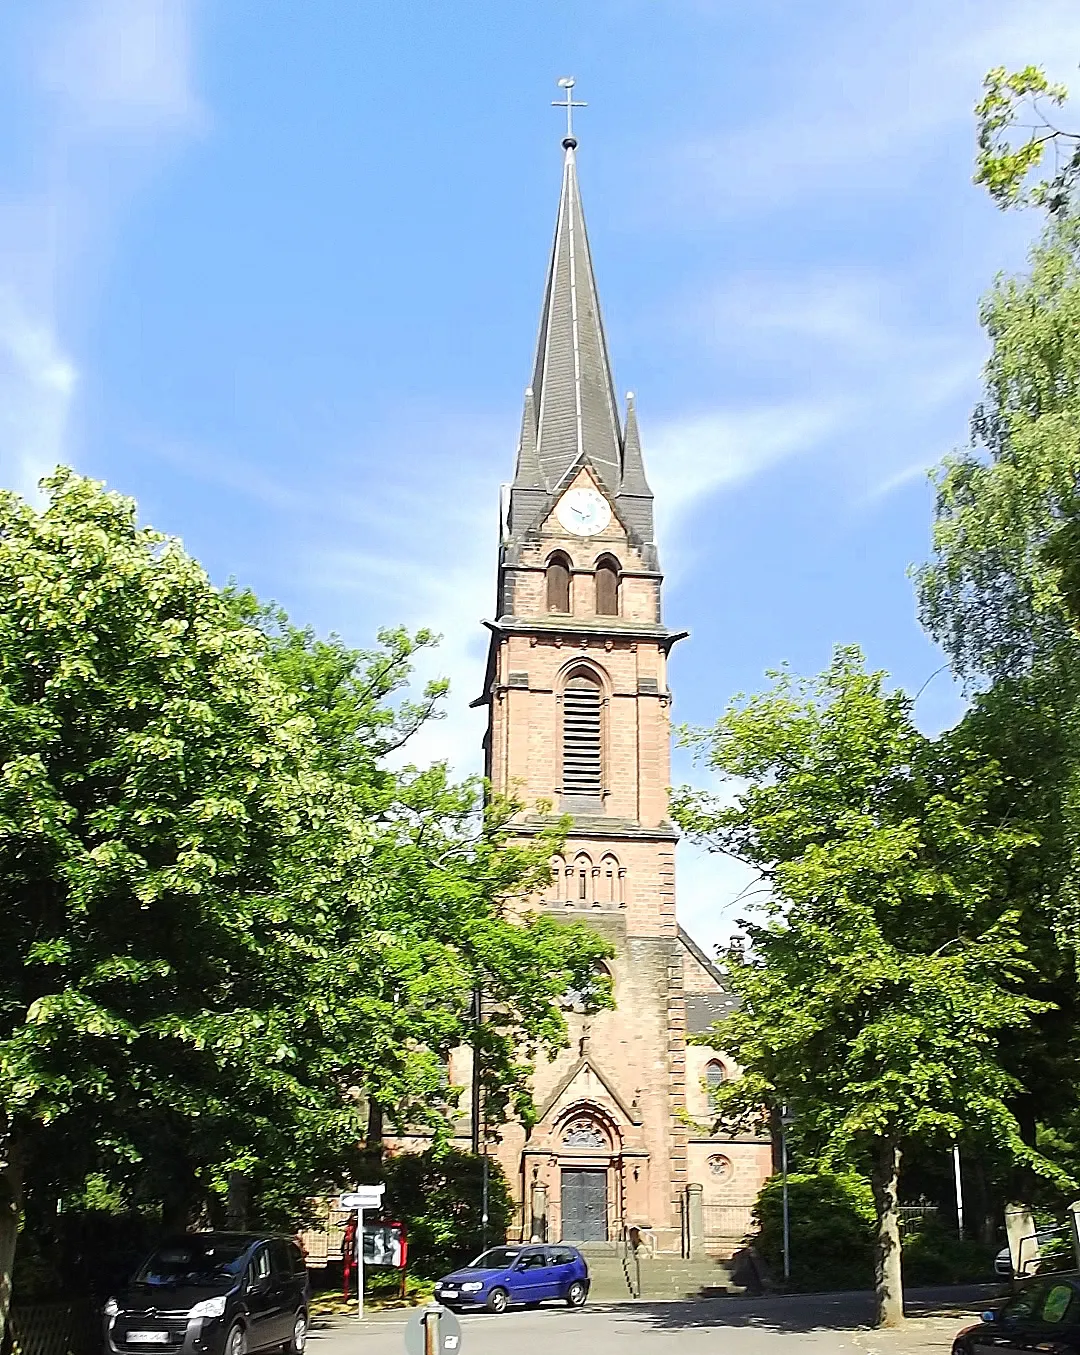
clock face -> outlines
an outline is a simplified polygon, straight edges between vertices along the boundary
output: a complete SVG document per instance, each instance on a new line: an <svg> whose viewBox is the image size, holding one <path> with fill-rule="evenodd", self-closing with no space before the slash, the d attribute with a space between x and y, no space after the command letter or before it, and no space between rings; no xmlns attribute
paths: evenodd
<svg viewBox="0 0 1080 1355"><path fill-rule="evenodd" d="M579 486L568 491L560 500L556 508L556 515L563 528L578 536L593 535L603 530L611 520L611 509L605 498L591 487Z"/></svg>

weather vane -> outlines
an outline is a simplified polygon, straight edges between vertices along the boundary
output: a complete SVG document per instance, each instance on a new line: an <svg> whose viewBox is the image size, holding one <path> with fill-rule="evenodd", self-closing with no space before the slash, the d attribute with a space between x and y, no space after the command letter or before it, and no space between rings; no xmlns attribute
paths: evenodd
<svg viewBox="0 0 1080 1355"><path fill-rule="evenodd" d="M565 91L565 100L552 101L552 107L566 108L567 122L567 140L574 140L572 117L574 108L587 107L587 103L573 100L572 92L576 83L574 77L563 77L558 80L558 87Z"/></svg>

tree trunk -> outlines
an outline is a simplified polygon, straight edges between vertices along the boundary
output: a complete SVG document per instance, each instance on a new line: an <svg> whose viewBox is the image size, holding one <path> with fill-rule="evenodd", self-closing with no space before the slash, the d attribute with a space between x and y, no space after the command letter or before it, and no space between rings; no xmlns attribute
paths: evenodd
<svg viewBox="0 0 1080 1355"><path fill-rule="evenodd" d="M873 1184L878 1217L875 1254L876 1326L893 1327L903 1324L904 1317L898 1201L898 1188L901 1151L892 1139L880 1139L875 1148Z"/></svg>
<svg viewBox="0 0 1080 1355"><path fill-rule="evenodd" d="M228 1174L227 1191L226 1226L229 1231L246 1232L249 1226L250 1202L250 1183L244 1173L231 1169Z"/></svg>
<svg viewBox="0 0 1080 1355"><path fill-rule="evenodd" d="M18 1154L15 1144L11 1143L8 1149L8 1161L0 1170L0 1347L4 1346L12 1293L13 1270L23 1201L23 1186Z"/></svg>
<svg viewBox="0 0 1080 1355"><path fill-rule="evenodd" d="M383 1109L379 1102L373 1097L369 1097L368 1106L368 1120L365 1146L369 1152L381 1154L383 1144L384 1128L384 1120Z"/></svg>

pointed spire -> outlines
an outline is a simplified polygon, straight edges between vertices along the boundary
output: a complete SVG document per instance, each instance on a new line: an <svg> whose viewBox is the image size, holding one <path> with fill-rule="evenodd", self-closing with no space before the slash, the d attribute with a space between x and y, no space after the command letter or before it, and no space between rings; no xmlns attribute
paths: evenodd
<svg viewBox="0 0 1080 1355"><path fill-rule="evenodd" d="M633 392L628 392L626 396L627 409L625 423L621 492L626 494L651 496L651 491L646 478L642 453Z"/></svg>
<svg viewBox="0 0 1080 1355"><path fill-rule="evenodd" d="M623 521L643 543L652 543L654 534L653 517L653 495L646 478L633 392L628 392L626 417L624 429L621 487L617 501L618 510Z"/></svg>
<svg viewBox="0 0 1080 1355"><path fill-rule="evenodd" d="M510 488L508 527L511 534L523 532L533 523L548 497L548 491L537 455L537 417L533 391L531 387L525 391L524 408L513 483Z"/></svg>
<svg viewBox="0 0 1080 1355"><path fill-rule="evenodd" d="M537 423L535 403L532 387L525 390L523 415L516 462L514 482L514 488L537 489L545 488L537 453Z"/></svg>
<svg viewBox="0 0 1080 1355"><path fill-rule="evenodd" d="M612 496L619 490L622 455L614 389L577 177L574 137L568 135L563 142L565 157L557 223L541 318L532 386L537 404L537 459L548 490L554 490L570 468L586 454Z"/></svg>

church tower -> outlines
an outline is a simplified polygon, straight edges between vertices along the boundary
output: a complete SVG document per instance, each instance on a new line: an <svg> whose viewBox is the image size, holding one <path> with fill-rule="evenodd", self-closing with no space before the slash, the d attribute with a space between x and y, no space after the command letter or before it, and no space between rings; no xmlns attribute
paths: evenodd
<svg viewBox="0 0 1080 1355"><path fill-rule="evenodd" d="M526 392L513 482L503 495L497 595L484 692L478 703L489 706L485 767L494 791L513 795L525 805L515 828L524 837L539 833L555 815L572 816L564 855L553 863L552 884L530 906L589 924L612 943L615 1010L592 1015L569 1012L571 1048L556 1061L538 1067L533 1091L540 1119L531 1132L509 1124L496 1151L521 1200L523 1235L578 1242L615 1240L632 1227L651 1235L660 1250L687 1249L695 1190L699 1232L702 1183L715 1157L734 1180L731 1151L709 1155L715 1140L691 1127L693 1114L707 1115L706 1079L727 1075L722 1057L686 1044L687 1029L705 1028L731 1005L718 970L677 924L675 900L675 831L668 816L671 693L667 673L670 650L686 633L665 626L653 510L632 395L619 412L578 183L575 138L567 135L554 241L544 294L531 387ZM768 1147L755 1144L741 1190L754 1192L768 1168Z"/></svg>

